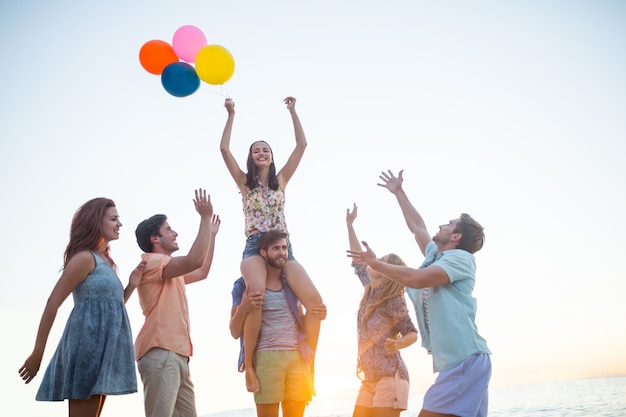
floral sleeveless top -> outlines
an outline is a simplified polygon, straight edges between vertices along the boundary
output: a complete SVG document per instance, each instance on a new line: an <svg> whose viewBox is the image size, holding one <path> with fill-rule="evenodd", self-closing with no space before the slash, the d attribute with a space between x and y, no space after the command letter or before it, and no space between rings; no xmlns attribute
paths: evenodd
<svg viewBox="0 0 626 417"><path fill-rule="evenodd" d="M259 179L257 187L249 191L243 199L243 207L245 222L245 235L248 237L255 234L264 232L275 229L287 232L287 228L284 214L285 198L285 192L279 187L276 191L263 184Z"/></svg>

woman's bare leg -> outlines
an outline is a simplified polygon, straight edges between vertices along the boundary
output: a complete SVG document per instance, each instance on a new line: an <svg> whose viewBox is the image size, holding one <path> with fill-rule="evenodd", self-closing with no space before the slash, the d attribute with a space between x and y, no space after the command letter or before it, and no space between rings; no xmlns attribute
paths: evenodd
<svg viewBox="0 0 626 417"><path fill-rule="evenodd" d="M93 395L90 399L86 400L78 399L69 399L69 417L86 417L90 416L99 417L102 411L106 397L107 396L101 395Z"/></svg>
<svg viewBox="0 0 626 417"><path fill-rule="evenodd" d="M323 303L322 298L312 281L303 267L296 261L288 261L284 269L286 278L289 286L297 297L307 310ZM315 353L317 345L319 336L321 320L317 317L307 315L304 320L304 324L307 335L307 340Z"/></svg>
<svg viewBox="0 0 626 417"><path fill-rule="evenodd" d="M390 407L374 407L373 410L373 417L399 417L401 412L401 410L392 408Z"/></svg>
<svg viewBox="0 0 626 417"><path fill-rule="evenodd" d="M354 406L352 417L373 417L374 408L373 410L373 408L357 405Z"/></svg>
<svg viewBox="0 0 626 417"><path fill-rule="evenodd" d="M245 375L247 390L250 392L258 392L260 388L259 383L254 367L254 360L255 350L261 325L262 313L262 309L255 309L248 313L245 319L243 328L245 363ZM250 256L242 261L241 266L241 271L248 292L256 292L265 293L266 279L267 272L265 260L260 256Z"/></svg>

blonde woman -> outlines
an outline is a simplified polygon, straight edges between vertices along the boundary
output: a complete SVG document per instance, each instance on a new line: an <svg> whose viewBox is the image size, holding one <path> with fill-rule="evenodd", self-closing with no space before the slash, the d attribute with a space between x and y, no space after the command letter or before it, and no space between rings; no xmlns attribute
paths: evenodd
<svg viewBox="0 0 626 417"><path fill-rule="evenodd" d="M357 275L364 287L364 292L361 300L357 317L358 350L357 373L362 382L353 412L353 417L398 417L402 411L407 409L409 389L409 373L400 353L400 349L406 348L417 341L417 330L410 317L404 295L404 286L369 268L362 264L353 264ZM357 216L357 206L355 203L352 211L347 210L346 220L351 251L361 251L361 246L354 230L353 223ZM396 265L405 265L401 258L392 253L382 257L381 261Z"/></svg>

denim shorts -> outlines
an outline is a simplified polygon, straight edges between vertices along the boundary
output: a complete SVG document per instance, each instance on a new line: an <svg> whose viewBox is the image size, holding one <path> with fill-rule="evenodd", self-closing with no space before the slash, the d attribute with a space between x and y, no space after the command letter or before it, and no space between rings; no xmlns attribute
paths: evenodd
<svg viewBox="0 0 626 417"><path fill-rule="evenodd" d="M260 255L259 250L259 242L261 237L263 233L258 233L251 235L247 238L245 248L242 256L242 260L255 255ZM288 248L288 260L295 261L295 259L293 254L292 247L289 237L287 238Z"/></svg>

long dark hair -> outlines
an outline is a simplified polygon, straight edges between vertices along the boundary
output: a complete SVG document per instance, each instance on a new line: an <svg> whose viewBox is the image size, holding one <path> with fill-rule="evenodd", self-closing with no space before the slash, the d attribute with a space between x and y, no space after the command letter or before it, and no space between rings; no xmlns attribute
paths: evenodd
<svg viewBox="0 0 626 417"><path fill-rule="evenodd" d="M75 213L72 220L70 232L70 240L65 251L63 268L65 268L72 257L79 252L85 250L93 251L99 247L104 239L102 229L102 221L105 215L106 210L116 206L112 199L99 197L88 201L81 206ZM110 255L110 249L108 244L105 251L105 257L114 268L115 264Z"/></svg>
<svg viewBox="0 0 626 417"><path fill-rule="evenodd" d="M259 143L263 143L267 145L270 150L270 153L272 158L272 162L270 166L268 180L268 185L272 190L276 191L279 186L278 180L276 174L276 168L275 168L273 152L270 146L267 142L263 141L256 141L251 144L249 150L247 161L246 186L251 190L258 186L257 179L257 168L252 157L252 149L255 144Z"/></svg>

